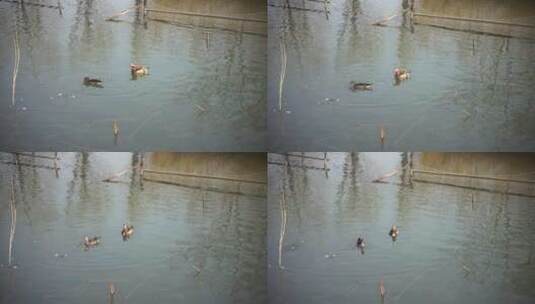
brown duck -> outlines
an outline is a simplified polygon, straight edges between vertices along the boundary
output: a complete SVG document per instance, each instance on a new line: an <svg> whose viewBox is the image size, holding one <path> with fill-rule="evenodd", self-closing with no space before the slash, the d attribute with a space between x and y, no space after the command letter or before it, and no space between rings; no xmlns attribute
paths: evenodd
<svg viewBox="0 0 535 304"><path fill-rule="evenodd" d="M393 239L397 238L398 235L399 237L399 230L396 225L393 225L390 230L389 233L389 234Z"/></svg>
<svg viewBox="0 0 535 304"><path fill-rule="evenodd" d="M131 73L133 77L148 75L149 73L148 68L142 65L132 63L130 66Z"/></svg>
<svg viewBox="0 0 535 304"><path fill-rule="evenodd" d="M123 226L121 232L122 237L125 239L129 238L134 233L134 229L133 225L131 225L123 224Z"/></svg>
<svg viewBox="0 0 535 304"><path fill-rule="evenodd" d="M350 89L353 91L366 91L373 90L373 84L371 83L361 82L357 82L351 81L350 84Z"/></svg>
<svg viewBox="0 0 535 304"><path fill-rule="evenodd" d="M83 81L83 85L88 86L96 87L101 88L103 88L102 81L99 79L87 77L84 77Z"/></svg>
<svg viewBox="0 0 535 304"><path fill-rule="evenodd" d="M84 239L84 243L85 247L93 247L99 245L100 241L100 237L97 236L90 238L87 236L85 236Z"/></svg>

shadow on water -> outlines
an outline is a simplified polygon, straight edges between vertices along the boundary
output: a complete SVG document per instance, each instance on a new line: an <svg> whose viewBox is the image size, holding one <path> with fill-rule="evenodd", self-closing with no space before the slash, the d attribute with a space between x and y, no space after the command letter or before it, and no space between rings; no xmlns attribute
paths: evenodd
<svg viewBox="0 0 535 304"><path fill-rule="evenodd" d="M19 165L6 164L14 159L14 155L2 154L0 173L3 182L15 175L16 203L19 214L14 242L14 261L17 269L6 267L8 250L0 252L0 303L31 302L53 303L74 301L84 303L109 302L109 284L113 283L114 303L146 303L156 298L163 302L202 302L241 303L262 302L266 299L265 278L265 187L263 195L240 195L225 191L209 191L205 187L185 187L142 180L141 169L149 170L157 168L175 171L205 172L210 169L213 175L266 178L265 159L259 155L217 156L176 155L169 153L113 153L59 153L59 176L45 166L53 160L30 155L18 156ZM83 250L81 244L84 235L101 237L100 245ZM127 241L123 241L120 231L123 223L134 225L136 231ZM3 212L0 216L0 230L6 232L10 223L9 216ZM10 186L4 182L0 186L0 196L9 198ZM0 244L8 244L7 232L0 235ZM3 200L2 210L9 210L9 200ZM52 153L37 153L48 157ZM200 186L205 182L195 181Z"/></svg>
<svg viewBox="0 0 535 304"><path fill-rule="evenodd" d="M283 270L275 266L279 258L280 206L280 187L288 189L290 180L285 178L290 173L283 166L274 164L286 156L270 154L268 214L268 284L270 302L348 303L358 299L363 302L379 302L378 283L383 277L386 290L385 302L408 303L424 303L431 297L440 303L455 301L477 303L512 301L518 303L531 303L535 295L530 287L535 279L535 268L533 264L533 229L535 208L531 197L503 193L504 182L487 180L485 186L497 188L497 193L477 190L478 179L460 183L475 186L470 189L431 182L411 181L411 170L425 170L451 173L535 180L535 160L533 154L475 153L328 153L328 178L320 171L293 166L289 169L296 180L307 178L308 188L297 188L286 197L287 213L286 233L282 248ZM355 248L355 241L360 235L366 240L366 253L361 255ZM392 224L400 227L400 235L394 243L387 234ZM385 177L382 182L371 182L378 177L394 170L398 173ZM524 192L532 193L534 187L523 184ZM315 161L310 160L308 165L313 166Z"/></svg>

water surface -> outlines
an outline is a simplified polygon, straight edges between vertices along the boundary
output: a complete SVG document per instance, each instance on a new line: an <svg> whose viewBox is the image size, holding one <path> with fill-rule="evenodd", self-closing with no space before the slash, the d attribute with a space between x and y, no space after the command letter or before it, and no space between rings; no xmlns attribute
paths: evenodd
<svg viewBox="0 0 535 304"><path fill-rule="evenodd" d="M0 1L0 59L3 63L0 70L0 144L4 149L37 151L98 150L261 151L265 150L265 119L266 39L265 29L254 34L240 32L234 21L219 22L217 27L202 23L202 19L162 22L147 18L138 9L118 18L116 22L108 22L105 18L142 2L133 0L107 1L85 0L62 1L64 8L62 17L57 10ZM185 1L175 2L150 0L147 8L213 13L215 9L220 15L265 18L265 4L261 1L234 1L226 7L219 1ZM12 78L15 60L14 40L16 36L20 46L20 61L16 86L15 106L12 105ZM133 81L129 69L130 62L148 65L150 75ZM104 88L85 87L81 81L85 76L102 79ZM112 121L117 120L120 130L118 140L113 140ZM54 5L57 1L42 1Z"/></svg>
<svg viewBox="0 0 535 304"><path fill-rule="evenodd" d="M290 1L271 0L268 7L269 25L268 111L269 145L271 151L379 151L383 149L389 151L532 151L535 146L535 124L532 118L535 113L534 95L535 63L531 58L535 50L535 40L515 37L488 35L465 31L474 28L457 22L463 31L453 30L412 23L402 15L403 1L334 0L325 5L321 2L300 0ZM500 1L467 1L459 2L428 0L416 12L438 15L448 15L532 23L535 7L528 1L515 1L510 5ZM286 49L287 59L286 76L282 92L283 113L278 112L281 61L281 48ZM394 67L403 67L412 71L412 79L394 86L393 72ZM350 81L373 83L373 91L352 92L349 88ZM398 15L381 27L370 24L394 15ZM379 141L379 131L382 127L387 135L383 146ZM515 29L508 29L507 34L515 35ZM486 30L493 32L494 27L488 26ZM295 9L282 8L289 5Z"/></svg>
<svg viewBox="0 0 535 304"><path fill-rule="evenodd" d="M237 195L222 188L218 191L206 191L194 188L145 181L141 183L138 170L129 170L113 183L103 183L103 179L132 166L140 165L139 155L126 153L61 153L59 176L53 170L26 166L30 164L48 166L51 161L20 156L18 160L19 166L4 164L13 161L13 155L0 154L0 211L0 303L107 303L108 283L114 283L118 290L115 303L178 303L263 303L266 298L265 273L265 236L266 226L265 195ZM10 181L14 175L17 218L14 240L13 263L16 267L7 267L10 217ZM153 168L177 170L178 166L170 164L173 155L148 155L145 161L144 168ZM101 245L86 251L79 245L85 234L102 236ZM122 240L120 231L122 223L129 223L135 226L134 235L126 242ZM220 161L217 169L212 168L212 174L228 172L227 165ZM240 172L258 176L255 166ZM199 161L197 167L204 167Z"/></svg>
<svg viewBox="0 0 535 304"><path fill-rule="evenodd" d="M385 303L428 303L430 298L436 303L532 303L535 298L533 286L535 279L535 194L533 186L524 187L524 194L532 196L503 195L503 184L495 182L493 187L486 182L485 186L498 192L475 189L479 181L472 181L472 189L412 181L412 185L407 184L410 169L441 171L520 179L535 180L535 162L533 156L480 154L467 155L403 153L328 153L328 174L323 170L323 160L269 154L271 163L290 163L289 167L273 164L269 165L268 236L268 283L270 303L381 303L378 291L379 281L383 277L386 290ZM368 242L363 255L355 249L355 242L360 235ZM400 235L394 243L387 234L392 224L400 227ZM382 183L371 181L395 169L399 172Z"/></svg>

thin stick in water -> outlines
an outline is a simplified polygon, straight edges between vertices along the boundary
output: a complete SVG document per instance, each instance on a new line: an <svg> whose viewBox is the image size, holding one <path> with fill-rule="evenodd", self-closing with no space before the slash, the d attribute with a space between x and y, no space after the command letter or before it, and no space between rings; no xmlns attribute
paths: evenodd
<svg viewBox="0 0 535 304"><path fill-rule="evenodd" d="M14 61L14 65L12 81L12 106L15 106L15 102L16 82L19 68L20 58L20 48L18 40L18 35L17 31L15 31L14 44L15 57Z"/></svg>
<svg viewBox="0 0 535 304"><path fill-rule="evenodd" d="M16 214L15 197L14 182L14 178L12 178L11 189L10 212L11 210L11 221L9 239L9 248L8 261L8 265L10 266L12 265L13 257L13 244L16 226Z"/></svg>
<svg viewBox="0 0 535 304"><path fill-rule="evenodd" d="M123 15L128 13L133 10L138 8L140 6L138 5L131 7L124 10L105 19L107 21L112 21L116 18Z"/></svg>
<svg viewBox="0 0 535 304"><path fill-rule="evenodd" d="M286 231L287 217L287 209L285 199L285 195L284 186L283 184L281 191L280 207L281 209L281 226L279 243L278 252L279 250L278 261L278 265L279 269L285 269L282 265L282 248L284 241Z"/></svg>
<svg viewBox="0 0 535 304"><path fill-rule="evenodd" d="M393 15L392 15L382 20L376 22L371 25L381 26L384 26L384 23L396 17L397 16L399 15L395 14Z"/></svg>
<svg viewBox="0 0 535 304"><path fill-rule="evenodd" d="M280 43L281 61L281 69L280 73L279 92L279 104L278 102L279 109L282 113L282 95L285 78L287 62L286 47L282 40L282 38Z"/></svg>

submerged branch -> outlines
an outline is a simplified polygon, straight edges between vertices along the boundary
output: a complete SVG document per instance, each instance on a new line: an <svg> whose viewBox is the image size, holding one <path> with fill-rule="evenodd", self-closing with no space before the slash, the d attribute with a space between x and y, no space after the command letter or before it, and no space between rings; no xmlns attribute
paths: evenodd
<svg viewBox="0 0 535 304"><path fill-rule="evenodd" d="M15 53L14 64L12 80L12 106L15 106L15 102L16 82L19 68L20 58L20 48L19 44L17 31L15 31L14 44L14 49Z"/></svg>
<svg viewBox="0 0 535 304"><path fill-rule="evenodd" d="M379 21L372 23L372 25L380 26L384 26L384 23L391 20L396 17L398 16L398 14L394 14Z"/></svg>
<svg viewBox="0 0 535 304"><path fill-rule="evenodd" d="M278 251L278 265L279 269L284 269L283 265L282 264L282 249L286 232L287 216L287 208L285 199L285 195L284 186L282 186L281 193L280 205L281 213L281 226L279 242Z"/></svg>
<svg viewBox="0 0 535 304"><path fill-rule="evenodd" d="M139 5L138 5L131 7L124 10L105 19L107 21L114 21L114 19L118 17L126 14L135 9L139 8Z"/></svg>
<svg viewBox="0 0 535 304"><path fill-rule="evenodd" d="M12 265L13 257L13 244L16 226L16 214L15 197L14 182L14 178L12 178L11 187L11 198L10 203L11 221L10 225L9 242L8 265L10 266Z"/></svg>
<svg viewBox="0 0 535 304"><path fill-rule="evenodd" d="M284 43L283 43L281 38L280 46L281 56L281 69L280 73L279 92L279 98L278 103L279 111L282 111L282 96L284 83L285 79L287 62L286 47Z"/></svg>

